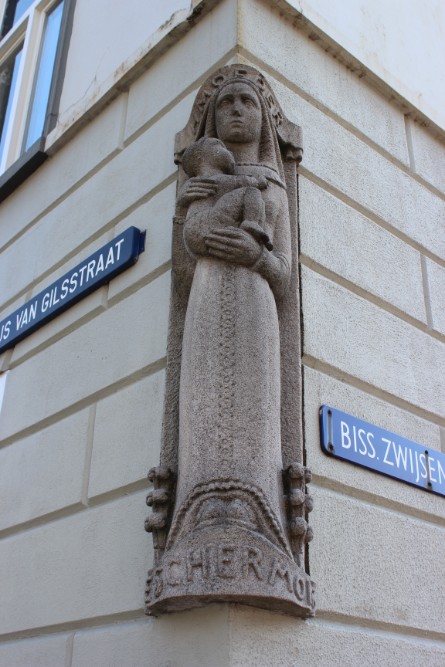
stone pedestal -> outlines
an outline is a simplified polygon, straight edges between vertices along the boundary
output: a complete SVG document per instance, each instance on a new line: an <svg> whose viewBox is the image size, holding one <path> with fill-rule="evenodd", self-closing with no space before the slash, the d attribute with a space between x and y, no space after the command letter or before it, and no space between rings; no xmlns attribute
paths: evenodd
<svg viewBox="0 0 445 667"><path fill-rule="evenodd" d="M177 534L172 536L172 548L167 547L159 564L148 575L146 596L147 611L154 615L202 606L210 602L236 602L269 609L283 611L296 616L314 615L313 584L308 576L295 562L278 523L259 506L257 494L233 484L213 484L214 488L196 497L182 518ZM221 515L224 511L225 521L221 523Z"/></svg>

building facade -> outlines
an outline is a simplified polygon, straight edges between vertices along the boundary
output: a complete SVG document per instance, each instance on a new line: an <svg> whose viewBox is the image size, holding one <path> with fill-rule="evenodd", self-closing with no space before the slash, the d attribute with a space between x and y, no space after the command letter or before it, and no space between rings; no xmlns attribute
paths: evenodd
<svg viewBox="0 0 445 667"><path fill-rule="evenodd" d="M445 288L445 128L407 95L296 8L283 0L234 0L152 3L66 0L57 15L58 3L29 3L0 43L4 71L12 72L23 42L23 56L17 67L17 88L11 83L2 103L4 135L0 181L0 322L18 330L32 321L32 310L22 308L132 226L146 233L145 248L136 262L0 354L0 665L11 667L171 667L390 665L441 667L445 663L444 496L326 455L320 447L319 410L325 404L422 445L434 458L445 452L445 317L442 305ZM243 605L218 604L156 618L144 616L144 585L153 557L152 539L144 530L149 468L158 465L161 440L171 279L171 244L177 177L174 155L175 134L186 125L199 87L214 70L233 62L253 66L265 75L288 118L303 129L304 153L299 171L298 208L303 384L302 418L306 464L312 471L314 539L308 547L309 574L316 583L316 615L305 620ZM50 17L55 20L45 111L34 135L29 128Z"/></svg>

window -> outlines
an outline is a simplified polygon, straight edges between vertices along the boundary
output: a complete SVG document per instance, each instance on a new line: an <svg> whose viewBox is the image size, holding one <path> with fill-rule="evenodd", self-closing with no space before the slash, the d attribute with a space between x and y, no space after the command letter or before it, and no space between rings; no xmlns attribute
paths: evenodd
<svg viewBox="0 0 445 667"><path fill-rule="evenodd" d="M0 201L45 159L44 139L54 124L59 91L57 86L63 67L68 29L75 0L0 0L1 29L0 34ZM9 183L4 193L4 185Z"/></svg>

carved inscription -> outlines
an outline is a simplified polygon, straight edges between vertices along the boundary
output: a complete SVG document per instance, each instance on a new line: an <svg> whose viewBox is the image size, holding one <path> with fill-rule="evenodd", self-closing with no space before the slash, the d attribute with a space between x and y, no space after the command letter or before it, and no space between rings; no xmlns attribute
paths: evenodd
<svg viewBox="0 0 445 667"><path fill-rule="evenodd" d="M209 544L203 547L191 550L183 557L172 557L164 559L164 565L153 569L148 575L146 595L147 602L159 598L166 588L173 588L206 581L213 582L217 580L254 580L265 583L269 588L280 588L284 586L297 602L302 603L310 608L314 608L314 585L303 571L295 571L294 567L283 559L267 557L259 548L248 546L239 546L235 544Z"/></svg>

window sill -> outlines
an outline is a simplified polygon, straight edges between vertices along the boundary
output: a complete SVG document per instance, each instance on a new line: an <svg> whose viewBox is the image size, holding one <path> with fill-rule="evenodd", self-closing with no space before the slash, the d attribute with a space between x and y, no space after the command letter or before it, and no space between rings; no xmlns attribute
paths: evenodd
<svg viewBox="0 0 445 667"><path fill-rule="evenodd" d="M11 194L47 159L48 155L44 152L45 138L41 137L0 176L0 203L4 200Z"/></svg>

